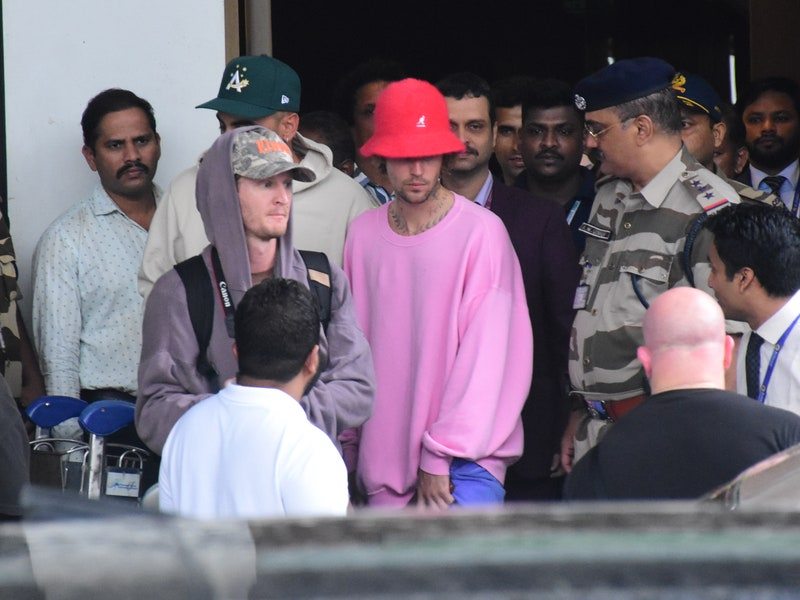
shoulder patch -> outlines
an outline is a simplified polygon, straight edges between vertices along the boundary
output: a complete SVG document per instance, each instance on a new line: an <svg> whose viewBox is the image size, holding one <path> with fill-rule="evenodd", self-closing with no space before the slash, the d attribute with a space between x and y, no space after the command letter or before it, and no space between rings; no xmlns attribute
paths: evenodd
<svg viewBox="0 0 800 600"><path fill-rule="evenodd" d="M707 169L700 169L683 171L679 178L682 184L695 198L705 212L711 214L730 204L736 204L740 202L740 197L734 188L722 179Z"/></svg>

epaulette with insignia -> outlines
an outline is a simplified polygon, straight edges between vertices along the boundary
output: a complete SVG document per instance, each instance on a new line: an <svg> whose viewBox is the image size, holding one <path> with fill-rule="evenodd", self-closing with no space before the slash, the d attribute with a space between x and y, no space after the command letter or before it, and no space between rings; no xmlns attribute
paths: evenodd
<svg viewBox="0 0 800 600"><path fill-rule="evenodd" d="M706 213L711 214L730 204L736 204L740 202L739 195L732 186L708 170L704 169L682 171L679 180L689 190Z"/></svg>

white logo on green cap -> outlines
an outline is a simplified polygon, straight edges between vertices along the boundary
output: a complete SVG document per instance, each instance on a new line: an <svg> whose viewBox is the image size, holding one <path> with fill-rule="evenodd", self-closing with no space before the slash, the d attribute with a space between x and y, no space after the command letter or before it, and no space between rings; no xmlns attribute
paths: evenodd
<svg viewBox="0 0 800 600"><path fill-rule="evenodd" d="M233 89L239 93L241 93L243 88L247 87L249 84L249 80L243 77L243 73L247 71L246 67L242 69L241 75L239 69L241 68L237 65L236 71L235 71L226 87L226 90Z"/></svg>

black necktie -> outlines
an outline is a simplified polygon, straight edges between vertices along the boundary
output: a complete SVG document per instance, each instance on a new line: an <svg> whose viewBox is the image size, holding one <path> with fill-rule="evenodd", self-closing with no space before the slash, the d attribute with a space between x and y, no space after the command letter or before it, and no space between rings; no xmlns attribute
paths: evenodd
<svg viewBox="0 0 800 600"><path fill-rule="evenodd" d="M770 176L763 178L762 183L764 184L770 189L771 193L780 198L780 190L786 178L782 176L778 175L776 176Z"/></svg>
<svg viewBox="0 0 800 600"><path fill-rule="evenodd" d="M764 341L763 338L753 331L748 342L745 359L745 366L747 390L747 394L750 398L757 399L760 386L760 348Z"/></svg>

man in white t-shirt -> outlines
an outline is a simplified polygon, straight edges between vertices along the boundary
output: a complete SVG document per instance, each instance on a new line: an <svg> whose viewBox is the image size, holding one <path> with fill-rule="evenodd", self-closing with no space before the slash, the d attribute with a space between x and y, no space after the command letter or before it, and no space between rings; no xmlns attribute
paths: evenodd
<svg viewBox="0 0 800 600"><path fill-rule="evenodd" d="M247 292L236 310L234 351L238 362L237 377L216 394L195 405L178 420L164 445L159 482L160 510L196 518L257 518L287 516L345 516L348 504L347 474L343 461L330 439L309 421L299 402L304 392L313 382L319 368L320 317L315 298L301 283L293 280L269 278Z"/></svg>

